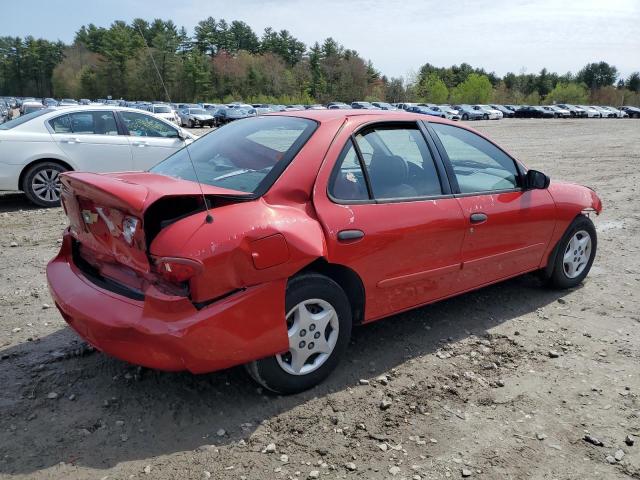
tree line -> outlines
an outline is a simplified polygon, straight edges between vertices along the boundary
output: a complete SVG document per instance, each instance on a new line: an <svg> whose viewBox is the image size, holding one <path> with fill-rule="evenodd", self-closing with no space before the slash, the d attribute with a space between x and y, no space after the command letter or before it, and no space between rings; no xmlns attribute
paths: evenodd
<svg viewBox="0 0 640 480"><path fill-rule="evenodd" d="M640 104L640 73L634 72L627 78L620 78L616 67L603 62L590 63L576 73L559 74L543 69L537 73L508 73L502 77L465 63L441 68L427 63L409 78L391 78L384 75L354 50L346 48L332 38L307 46L288 31L266 28L259 36L247 23L210 17L196 24L192 35L169 20L156 19L150 22L140 18L131 22L115 21L107 28L91 24L80 27L71 45L30 37L0 37L0 95L47 97L98 98L112 97L140 100L155 100L228 102L235 100L265 103L324 103L330 101L370 100L469 103L565 103Z"/></svg>

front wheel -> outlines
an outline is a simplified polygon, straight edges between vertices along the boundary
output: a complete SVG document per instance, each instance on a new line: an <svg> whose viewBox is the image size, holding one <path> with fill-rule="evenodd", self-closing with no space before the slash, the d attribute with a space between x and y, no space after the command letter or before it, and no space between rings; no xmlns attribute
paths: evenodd
<svg viewBox="0 0 640 480"><path fill-rule="evenodd" d="M469 118L468 114L464 113L462 116L462 120L468 120Z"/></svg>
<svg viewBox="0 0 640 480"><path fill-rule="evenodd" d="M597 246L597 236L594 224L588 217L581 215L572 222L559 243L553 269L548 280L550 286L563 289L575 287L583 281L589 272L595 257Z"/></svg>
<svg viewBox="0 0 640 480"><path fill-rule="evenodd" d="M347 348L351 333L352 323L351 307L345 292L336 282L325 276L313 272L292 278L287 287L285 303L289 351L268 358L255 361L247 365L248 373L263 387L280 394L292 394L306 390L323 381L337 365Z"/></svg>
<svg viewBox="0 0 640 480"><path fill-rule="evenodd" d="M484 114L483 117L484 120L489 120L489 116L488 114Z"/></svg>

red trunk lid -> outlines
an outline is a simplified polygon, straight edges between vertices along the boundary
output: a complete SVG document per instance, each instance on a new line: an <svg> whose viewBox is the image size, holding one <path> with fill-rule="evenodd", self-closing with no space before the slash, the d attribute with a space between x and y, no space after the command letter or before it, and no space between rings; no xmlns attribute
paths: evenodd
<svg viewBox="0 0 640 480"><path fill-rule="evenodd" d="M145 172L101 174L72 172L61 176L62 190L61 194L63 207L69 219L72 234L84 250L90 250L90 256L101 264L117 263L130 268L145 277L150 273L150 267L144 225L144 212L155 202L163 197L198 196L202 194L198 183ZM207 196L220 196L225 197L246 196L245 193L202 184L202 192ZM135 230L128 238L124 231L127 224L131 227L135 223Z"/></svg>

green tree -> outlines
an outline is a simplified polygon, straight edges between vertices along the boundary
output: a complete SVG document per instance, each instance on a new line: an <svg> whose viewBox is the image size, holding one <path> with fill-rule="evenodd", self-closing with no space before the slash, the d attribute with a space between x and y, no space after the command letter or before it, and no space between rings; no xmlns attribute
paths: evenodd
<svg viewBox="0 0 640 480"><path fill-rule="evenodd" d="M291 35L288 30L283 30L276 32L268 26L264 31L261 41L260 50L263 52L269 52L277 54L281 56L289 66L293 66L301 60L303 55L306 50L306 45Z"/></svg>
<svg viewBox="0 0 640 480"><path fill-rule="evenodd" d="M600 62L588 64L579 71L576 77L576 80L583 83L592 90L608 86L613 85L618 76L617 68L603 61Z"/></svg>
<svg viewBox="0 0 640 480"><path fill-rule="evenodd" d="M550 103L558 103L581 104L588 102L588 91L584 86L573 82L570 83L558 83L552 91L548 95L546 100Z"/></svg>
<svg viewBox="0 0 640 480"><path fill-rule="evenodd" d="M244 50L253 54L258 53L260 45L258 37L254 32L249 25L241 21L232 21L229 30L231 38L231 51L235 51Z"/></svg>
<svg viewBox="0 0 640 480"><path fill-rule="evenodd" d="M449 91L444 82L434 73L430 73L422 80L418 86L417 91L421 98L426 102L439 104L444 103L448 100Z"/></svg>
<svg viewBox="0 0 640 480"><path fill-rule="evenodd" d="M461 83L452 90L452 100L456 103L480 104L487 103L490 101L492 93L492 85L489 79L486 75L482 75L475 73L471 73L464 82Z"/></svg>
<svg viewBox="0 0 640 480"><path fill-rule="evenodd" d="M630 74L625 83L626 87L627 88L633 92L638 93L640 93L640 72L634 72Z"/></svg>

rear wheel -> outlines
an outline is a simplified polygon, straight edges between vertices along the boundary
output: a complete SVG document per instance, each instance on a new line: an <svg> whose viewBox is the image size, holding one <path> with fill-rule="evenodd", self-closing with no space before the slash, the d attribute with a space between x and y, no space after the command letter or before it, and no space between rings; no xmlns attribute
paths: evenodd
<svg viewBox="0 0 640 480"><path fill-rule="evenodd" d="M595 257L597 246L597 235L593 222L587 217L580 215L572 223L559 243L553 269L548 280L550 286L563 289L575 287L582 282L589 272Z"/></svg>
<svg viewBox="0 0 640 480"><path fill-rule="evenodd" d="M248 372L259 384L276 393L289 394L300 392L315 386L326 378L337 365L347 348L351 333L352 321L350 304L345 293L337 283L328 277L314 273L308 273L294 278L288 283L286 295L286 322L288 334L289 348L287 352L250 363L247 367Z"/></svg>
<svg viewBox="0 0 640 480"><path fill-rule="evenodd" d="M53 162L41 162L29 168L25 175L23 180L22 189L30 201L37 205L45 207L52 207L59 206L60 202L60 179L59 174L68 170L60 164Z"/></svg>
<svg viewBox="0 0 640 480"><path fill-rule="evenodd" d="M468 114L464 113L462 116L462 120L468 120L469 118Z"/></svg>

